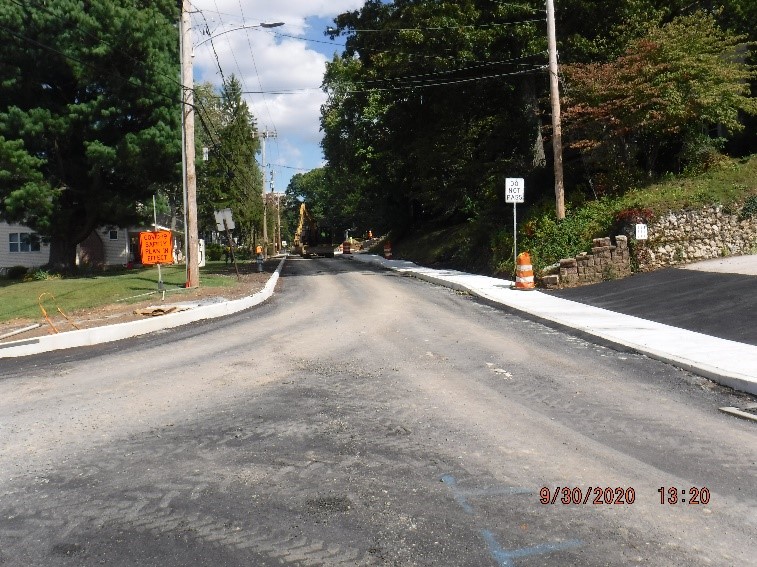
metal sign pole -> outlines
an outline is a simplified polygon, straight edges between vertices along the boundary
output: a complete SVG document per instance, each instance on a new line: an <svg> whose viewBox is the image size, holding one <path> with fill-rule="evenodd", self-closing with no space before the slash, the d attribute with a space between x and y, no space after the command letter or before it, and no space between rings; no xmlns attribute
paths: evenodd
<svg viewBox="0 0 757 567"><path fill-rule="evenodd" d="M513 242L513 246L514 264L515 272L517 275L517 227L516 208L517 206L515 202L513 202L513 234L514 238Z"/></svg>
<svg viewBox="0 0 757 567"><path fill-rule="evenodd" d="M226 218L224 216L223 221L223 225L226 233L229 250L233 264L235 268L238 281L240 281L240 275L234 252L234 248L233 243L228 226Z"/></svg>
<svg viewBox="0 0 757 567"><path fill-rule="evenodd" d="M162 291L164 288L161 269L161 264L157 262L158 274L158 291ZM155 195L153 195L153 201L154 223L154 232L157 233L158 229L157 221L156 200Z"/></svg>
<svg viewBox="0 0 757 567"><path fill-rule="evenodd" d="M525 203L524 194L525 189L523 178L506 178L506 193L505 202L513 204L513 256L516 278L517 276L517 213L516 211L517 203Z"/></svg>

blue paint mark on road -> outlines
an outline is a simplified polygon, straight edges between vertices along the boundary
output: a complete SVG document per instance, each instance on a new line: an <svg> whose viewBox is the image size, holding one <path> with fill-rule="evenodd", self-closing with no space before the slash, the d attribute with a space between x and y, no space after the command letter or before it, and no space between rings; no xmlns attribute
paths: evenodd
<svg viewBox="0 0 757 567"><path fill-rule="evenodd" d="M448 486L449 486L455 499L464 511L469 514L474 514L474 509L468 502L465 496L457 488L457 482L454 476L447 474L442 477L441 481Z"/></svg>
<svg viewBox="0 0 757 567"><path fill-rule="evenodd" d="M482 489L463 490L458 487L457 482L454 476L450 474L446 474L440 479L443 483L450 487L457 502L466 513L470 514L474 514L474 508L468 501L468 496L487 496L504 495L533 494L532 490L527 488L511 487L506 487Z"/></svg>
<svg viewBox="0 0 757 567"><path fill-rule="evenodd" d="M579 547L582 543L578 540L570 540L565 542L540 544L535 546L513 550L505 550L500 546L491 532L483 529L482 534L487 544L490 553L497 562L500 567L514 567L514 559L528 557Z"/></svg>

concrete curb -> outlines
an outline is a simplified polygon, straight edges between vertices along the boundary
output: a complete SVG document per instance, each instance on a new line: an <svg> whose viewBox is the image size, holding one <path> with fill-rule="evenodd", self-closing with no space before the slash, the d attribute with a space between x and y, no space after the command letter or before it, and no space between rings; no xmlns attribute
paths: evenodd
<svg viewBox="0 0 757 567"><path fill-rule="evenodd" d="M31 339L21 340L0 344L0 358L6 358L27 356L55 350L66 349L105 343L131 338L160 330L182 326L198 321L230 315L250 308L263 302L271 297L286 259L284 256L262 290L250 296L235 300L200 306L192 309L137 321L73 331Z"/></svg>
<svg viewBox="0 0 757 567"><path fill-rule="evenodd" d="M389 260L373 255L353 255L352 259L377 265L442 286L469 293L491 304L503 305L524 313L538 320L546 321L630 350L676 366L708 378L720 384L742 391L757 395L757 347L658 323L534 291L525 292L510 289L512 282L453 270L436 270L419 266L407 261Z"/></svg>

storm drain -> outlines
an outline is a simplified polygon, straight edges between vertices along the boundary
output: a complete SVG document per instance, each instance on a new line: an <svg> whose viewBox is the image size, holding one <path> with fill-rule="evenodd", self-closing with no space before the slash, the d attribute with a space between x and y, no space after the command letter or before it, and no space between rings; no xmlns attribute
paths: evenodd
<svg viewBox="0 0 757 567"><path fill-rule="evenodd" d="M732 415L757 422L757 403L750 403L752 404L747 404L742 407L723 407L719 408L722 412Z"/></svg>

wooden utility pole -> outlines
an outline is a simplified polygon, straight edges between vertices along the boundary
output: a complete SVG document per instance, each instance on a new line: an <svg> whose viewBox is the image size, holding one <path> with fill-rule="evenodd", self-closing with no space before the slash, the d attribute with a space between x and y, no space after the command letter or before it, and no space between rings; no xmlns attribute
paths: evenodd
<svg viewBox="0 0 757 567"><path fill-rule="evenodd" d="M553 134L552 138L554 158L555 191L556 203L556 215L559 220L565 218L563 169L560 109L556 36L553 0L546 0L547 6L547 16L550 84L550 92L552 111L552 120Z"/></svg>
<svg viewBox="0 0 757 567"><path fill-rule="evenodd" d="M257 132L255 136L261 138L262 148L262 158L263 180L262 194L263 202L263 230L262 235L264 252L264 256L268 256L268 241L267 218L267 199L266 195L267 175L266 150L266 138L276 138L277 134L276 131L271 131L267 130Z"/></svg>
<svg viewBox="0 0 757 567"><path fill-rule="evenodd" d="M195 153L194 120L192 49L191 37L190 4L189 0L182 0L181 25L181 69L183 93L182 101L184 188L185 221L186 287L199 287L199 251L196 190Z"/></svg>

